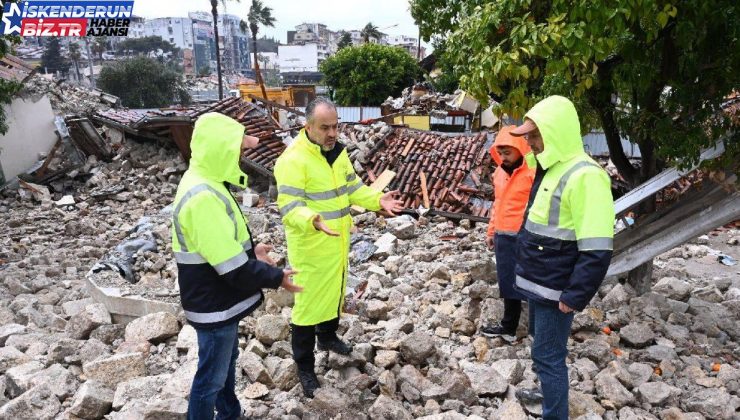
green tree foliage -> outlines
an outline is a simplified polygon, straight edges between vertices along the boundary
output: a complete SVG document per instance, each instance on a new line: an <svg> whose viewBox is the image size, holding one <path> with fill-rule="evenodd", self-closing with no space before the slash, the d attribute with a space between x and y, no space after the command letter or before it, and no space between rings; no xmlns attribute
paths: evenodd
<svg viewBox="0 0 740 420"><path fill-rule="evenodd" d="M490 94L502 102L497 112L519 117L538 100L550 94L562 94L574 100L585 122L584 128L599 127L605 131L612 160L624 178L635 185L655 174L665 164L681 160L687 163L697 158L700 150L713 144L719 138L728 134L729 160L737 156L738 141L730 122L721 109L722 102L740 84L738 39L740 35L740 11L735 0L616 0L612 2L596 2L588 0L535 2L530 0L411 0L411 13L420 25L423 37L448 37L446 55L451 60L462 87L483 101ZM643 160L642 168L632 166L621 149L620 136L639 145Z"/></svg>
<svg viewBox="0 0 740 420"><path fill-rule="evenodd" d="M344 48L321 64L321 70L324 74L326 83L334 92L335 99L339 104L350 106L354 105L371 106L378 106L389 96L398 96L404 88L411 85L420 75L420 70L416 61L401 48L368 43L360 46Z"/></svg>
<svg viewBox="0 0 740 420"><path fill-rule="evenodd" d="M20 89L22 87L20 83L0 78L0 134L5 134L9 128L7 124L4 104L5 105L10 104L14 96ZM0 36L0 58L11 52L14 46L20 43L20 37L16 36Z"/></svg>
<svg viewBox="0 0 740 420"><path fill-rule="evenodd" d="M69 62L62 56L60 42L59 38L54 37L49 39L44 52L42 55L40 64L41 70L50 73L54 73L59 72L65 75L69 70Z"/></svg>
<svg viewBox="0 0 740 420"><path fill-rule="evenodd" d="M114 64L105 66L102 70L98 80L98 86L103 90L120 97L124 106L134 108L152 108L169 106L175 103L187 103L189 99L182 82L182 78L180 74L168 68L157 60L144 57L137 57L119 61Z"/></svg>
<svg viewBox="0 0 740 420"><path fill-rule="evenodd" d="M384 35L379 31L378 27L370 22L364 26L361 32L361 35L365 43L369 43L371 38L378 40Z"/></svg>
<svg viewBox="0 0 740 420"><path fill-rule="evenodd" d="M351 35L347 32L343 31L337 44L337 49L340 50L343 48L353 45Z"/></svg>
<svg viewBox="0 0 740 420"><path fill-rule="evenodd" d="M434 54L436 58L436 66L441 73L435 77L426 76L430 81L437 92L446 93L454 93L459 87L459 78L455 72L454 66L447 54L445 52L446 47L444 41L437 39L433 44L434 50Z"/></svg>

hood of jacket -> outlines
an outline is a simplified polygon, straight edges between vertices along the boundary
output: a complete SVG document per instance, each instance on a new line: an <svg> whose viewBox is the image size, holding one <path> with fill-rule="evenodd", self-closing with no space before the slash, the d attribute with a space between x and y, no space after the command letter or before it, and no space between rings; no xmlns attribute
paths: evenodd
<svg viewBox="0 0 740 420"><path fill-rule="evenodd" d="M537 126L542 136L544 147L544 151L535 157L543 169L547 169L557 163L568 161L574 157L584 153L583 143L580 131L580 124L576 110L572 102L563 96L551 96L537 103L524 117L531 119Z"/></svg>
<svg viewBox="0 0 740 420"><path fill-rule="evenodd" d="M196 120L190 144L191 152L190 167L202 176L210 180L220 183L226 182L244 188L247 184L247 175L241 170L239 165L242 140L245 129L238 121L219 113L211 112L203 115Z"/></svg>

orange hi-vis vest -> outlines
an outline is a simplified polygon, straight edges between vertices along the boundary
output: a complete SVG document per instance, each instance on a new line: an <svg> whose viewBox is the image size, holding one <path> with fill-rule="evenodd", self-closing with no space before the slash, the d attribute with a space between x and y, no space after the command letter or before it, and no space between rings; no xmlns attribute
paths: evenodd
<svg viewBox="0 0 740 420"><path fill-rule="evenodd" d="M535 174L535 168L530 168L524 158L521 167L516 168L510 176L501 166L502 159L496 150L496 146L510 146L516 148L523 157L530 153L530 148L524 138L512 136L509 132L517 126L512 125L501 128L490 150L490 154L498 166L493 175L494 197L493 211L490 218L487 235L492 237L495 233L501 235L516 235L521 228Z"/></svg>

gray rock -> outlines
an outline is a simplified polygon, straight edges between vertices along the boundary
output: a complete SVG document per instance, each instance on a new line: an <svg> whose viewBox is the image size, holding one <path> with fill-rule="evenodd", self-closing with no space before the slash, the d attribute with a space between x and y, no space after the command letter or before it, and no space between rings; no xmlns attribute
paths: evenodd
<svg viewBox="0 0 740 420"><path fill-rule="evenodd" d="M0 408L0 419L29 419L50 420L54 419L61 409L61 405L56 396L46 383L41 385L34 387L1 407Z"/></svg>
<svg viewBox="0 0 740 420"><path fill-rule="evenodd" d="M393 254L395 251L397 241L397 237L391 233L384 233L374 244L374 246L377 247L373 255L380 257L387 257Z"/></svg>
<svg viewBox="0 0 740 420"><path fill-rule="evenodd" d="M93 330L102 325L111 324L111 317L104 305L96 303L88 305L81 311L70 318L66 325L65 330L66 334L72 338L77 339L87 339Z"/></svg>
<svg viewBox="0 0 740 420"><path fill-rule="evenodd" d="M582 343L578 344L576 348L581 358L588 358L600 366L602 366L612 359L611 346L602 338L587 339Z"/></svg>
<svg viewBox="0 0 740 420"><path fill-rule="evenodd" d="M0 374L4 373L11 368L31 361L31 359L28 355L11 346L8 346L0 348Z"/></svg>
<svg viewBox="0 0 740 420"><path fill-rule="evenodd" d="M381 394L391 396L395 395L397 388L397 382L395 376L392 372L388 370L384 370L378 377L378 385L380 389Z"/></svg>
<svg viewBox="0 0 740 420"><path fill-rule="evenodd" d="M112 403L112 408L117 411L124 407L128 403L134 400L138 400L151 401L160 394L162 389L172 376L168 374L161 375L135 378L119 383L115 390L114 397Z"/></svg>
<svg viewBox="0 0 740 420"><path fill-rule="evenodd" d="M5 374L5 383L7 386L6 392L9 394L10 398L15 398L23 393L32 387L32 383L31 381L35 374L44 369L45 366L41 363L34 360L8 369Z"/></svg>
<svg viewBox="0 0 740 420"><path fill-rule="evenodd" d="M318 410L328 416L333 417L339 414L347 408L347 402L348 396L335 388L329 387L321 387L315 392L314 397L308 405L312 408Z"/></svg>
<svg viewBox="0 0 740 420"><path fill-rule="evenodd" d="M690 284L684 280L680 280L674 277L664 277L657 282L652 288L653 291L664 295L668 298L680 301L684 301L689 297L692 288Z"/></svg>
<svg viewBox="0 0 740 420"><path fill-rule="evenodd" d="M282 316L274 315L264 315L258 318L255 334L257 339L262 343L266 345L271 345L276 342L286 340L289 334L289 324Z"/></svg>
<svg viewBox="0 0 740 420"><path fill-rule="evenodd" d="M491 363L491 367L497 371L508 383L515 385L519 383L522 379L524 371L524 366L518 359L500 359L502 360L497 360Z"/></svg>
<svg viewBox="0 0 740 420"><path fill-rule="evenodd" d="M108 413L111 409L114 396L114 392L96 381L86 381L78 390L75 395L69 410L70 413L80 418L90 420L95 420L102 419L104 415Z"/></svg>
<svg viewBox="0 0 740 420"><path fill-rule="evenodd" d="M143 341L148 341L154 343L158 343L178 334L180 330L179 324L175 315L167 312L154 313L135 319L126 326L125 333L125 340L130 342Z"/></svg>
<svg viewBox="0 0 740 420"><path fill-rule="evenodd" d="M610 310L617 309L628 304L630 296L629 294L623 285L619 283L613 287L602 300L602 308L605 310Z"/></svg>
<svg viewBox="0 0 740 420"><path fill-rule="evenodd" d="M197 359L190 359L175 370L167 384L162 388L162 395L168 397L173 397L186 398L190 395L190 390L193 378L197 370Z"/></svg>
<svg viewBox="0 0 740 420"><path fill-rule="evenodd" d="M98 327L90 333L90 338L98 340L103 343L107 345L111 345L115 340L124 338L125 326L118 324L109 324L107 325L102 325Z"/></svg>
<svg viewBox="0 0 740 420"><path fill-rule="evenodd" d="M343 355L332 352L329 352L329 358L328 363L330 368L335 369L343 369L349 367L356 367L360 368L364 367L367 361L363 356L356 351L352 351L349 355Z"/></svg>
<svg viewBox="0 0 740 420"><path fill-rule="evenodd" d="M651 343L655 340L655 336L649 324L637 322L639 323L631 323L620 330L620 337L624 342L633 347L642 348Z"/></svg>
<svg viewBox="0 0 740 420"><path fill-rule="evenodd" d="M528 418L523 408L517 401L513 400L505 400L494 413L492 417L496 419L519 420L527 420Z"/></svg>
<svg viewBox="0 0 740 420"><path fill-rule="evenodd" d="M169 398L162 400L156 400L147 404L142 411L143 416L142 420L184 420L187 418L188 402L185 398Z"/></svg>
<svg viewBox="0 0 740 420"><path fill-rule="evenodd" d="M476 328L475 324L471 321L465 318L458 318L453 321L452 327L452 331L463 335L470 336L476 332Z"/></svg>
<svg viewBox="0 0 740 420"><path fill-rule="evenodd" d="M669 361L674 360L678 357L674 349L663 345L654 345L647 348L645 352L640 355L644 360L650 362L659 363L663 361Z"/></svg>
<svg viewBox="0 0 740 420"><path fill-rule="evenodd" d="M397 351L389 350L378 350L375 356L374 360L374 364L380 368L387 369L392 367L399 362L399 354Z"/></svg>
<svg viewBox="0 0 740 420"><path fill-rule="evenodd" d="M641 400L654 406L661 406L667 403L674 397L678 396L680 393L680 389L669 385L663 382L647 382L642 384L638 388L638 394Z"/></svg>
<svg viewBox="0 0 740 420"><path fill-rule="evenodd" d="M390 309L387 304L387 303L376 299L372 299L367 302L366 311L368 318L372 320L383 320L387 319L387 315Z"/></svg>
<svg viewBox="0 0 740 420"><path fill-rule="evenodd" d="M496 396L500 396L505 394L508 388L509 383L504 377L499 374L497 370L490 365L466 362L461 362L461 367L470 380L473 388L478 395L483 397Z"/></svg>
<svg viewBox="0 0 740 420"><path fill-rule="evenodd" d="M412 364L423 364L430 357L436 353L436 348L433 336L425 332L415 331L404 338L400 345L401 354L406 362Z"/></svg>
<svg viewBox="0 0 740 420"><path fill-rule="evenodd" d="M17 334L24 334L26 331L26 327L20 324L10 323L11 324L0 325L0 347L5 346L7 340L10 337Z"/></svg>
<svg viewBox="0 0 740 420"><path fill-rule="evenodd" d="M125 353L98 360L83 364L83 371L88 379L96 380L113 390L120 383L130 379L146 375L145 359L143 354L139 353Z"/></svg>
<svg viewBox="0 0 740 420"><path fill-rule="evenodd" d="M275 387L283 391L288 391L294 387L298 382L298 372L296 363L291 359L283 359L275 357L269 357L266 361L266 365Z"/></svg>
<svg viewBox="0 0 740 420"><path fill-rule="evenodd" d="M681 399L681 406L689 411L695 411L700 413L708 418L722 420L732 418L737 408L738 400L722 389L701 389L695 392L688 393L688 395Z"/></svg>
<svg viewBox="0 0 740 420"><path fill-rule="evenodd" d="M192 348L197 348L197 334L194 328L190 325L184 325L178 334L178 337L175 346L178 350L189 350Z"/></svg>
<svg viewBox="0 0 740 420"><path fill-rule="evenodd" d="M49 388L57 397L61 402L72 396L73 396L79 386L79 382L76 375L69 370L65 368L60 364L54 364L43 370L36 373L31 379L31 386L37 386L45 383Z"/></svg>
<svg viewBox="0 0 740 420"><path fill-rule="evenodd" d="M273 382L272 379L263 363L262 359L257 354L244 350L237 360L237 365L247 376L251 382L259 382L269 386L273 386Z"/></svg>
<svg viewBox="0 0 740 420"><path fill-rule="evenodd" d="M620 408L624 406L633 404L635 400L634 395L625 388L616 378L606 371L603 371L595 377L595 384L598 395L604 400L608 400L612 402L616 408Z"/></svg>
<svg viewBox="0 0 740 420"><path fill-rule="evenodd" d="M82 299L76 300L66 302L62 304L62 309L65 314L69 317L74 316L83 311L85 307L91 304L95 304L95 301L91 298L86 298Z"/></svg>
<svg viewBox="0 0 740 420"><path fill-rule="evenodd" d="M403 240L413 239L416 236L415 231L415 224L413 218L406 215L402 216L386 219L388 231L396 237Z"/></svg>
<svg viewBox="0 0 740 420"><path fill-rule="evenodd" d="M405 409L402 403L385 395L380 395L369 409L369 413L372 419L392 420L401 419L412 419L412 415Z"/></svg>
<svg viewBox="0 0 740 420"><path fill-rule="evenodd" d="M606 411L591 395L576 391L570 391L568 404L569 406L569 415L571 418L575 418L589 414L595 414L601 417Z"/></svg>

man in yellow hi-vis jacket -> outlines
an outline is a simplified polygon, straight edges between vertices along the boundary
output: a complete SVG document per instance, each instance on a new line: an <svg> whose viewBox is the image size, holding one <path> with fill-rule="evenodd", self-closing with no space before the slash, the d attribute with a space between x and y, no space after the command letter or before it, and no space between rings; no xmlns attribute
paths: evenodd
<svg viewBox="0 0 740 420"><path fill-rule="evenodd" d="M244 134L244 127L237 121L219 113L206 113L196 121L190 145L191 157L188 168L179 184L173 206L172 225L172 246L177 264L181 301L187 321L196 329L198 341L198 367L192 383L188 412L188 419L214 419L214 406L218 411L218 419L237 419L241 414L241 408L235 393L235 364L238 354L238 322L256 309L263 300L262 288L277 288L281 286L292 292L298 292L302 289L291 282L290 277L294 271L277 269L267 255L269 247L263 244L254 245L243 214L228 188L228 184L244 188L248 179L239 166L240 155L245 149L255 147L259 139Z"/></svg>
<svg viewBox="0 0 740 420"><path fill-rule="evenodd" d="M551 96L537 103L525 116L525 123L511 131L511 135L525 137L535 156L529 154L527 158L536 171L524 225L519 234L517 249L515 287L529 299L529 332L534 337L531 353L542 388L543 419L567 419L569 382L566 361L568 339L575 311L583 310L597 291L604 278L610 263L613 246L614 205L611 190L611 180L605 171L584 152L578 116L573 103L562 96ZM518 392L521 399L536 396L536 392Z"/></svg>
<svg viewBox="0 0 740 420"><path fill-rule="evenodd" d="M314 348L317 337L319 349L344 354L351 353L351 347L339 339L336 334L343 303L347 277L351 226L350 205L358 205L373 211L383 209L392 214L402 209L402 203L394 198L395 192L383 194L366 187L357 176L343 145L337 141L337 114L335 104L324 98L316 98L306 109L306 126L277 161L274 171L278 187L278 203L285 227L288 250L288 258L292 268L296 270L295 283L303 287L303 292L297 295L292 312L292 342L293 356L298 366L299 377L306 396L311 397L320 384L314 372Z"/></svg>

